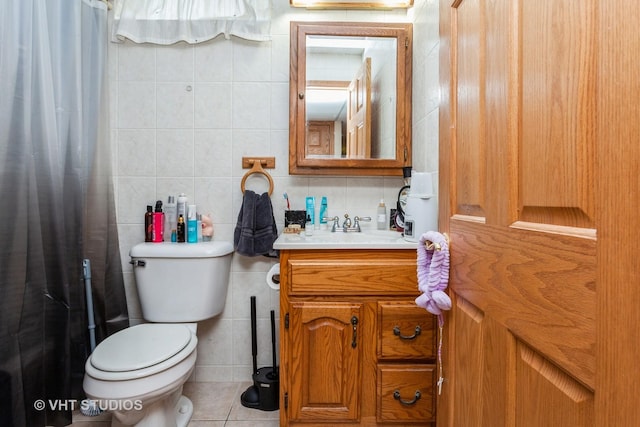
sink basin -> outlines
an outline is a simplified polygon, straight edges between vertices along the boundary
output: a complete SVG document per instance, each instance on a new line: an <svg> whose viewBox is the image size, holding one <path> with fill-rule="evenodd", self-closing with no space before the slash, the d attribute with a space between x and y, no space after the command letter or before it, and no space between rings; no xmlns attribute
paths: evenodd
<svg viewBox="0 0 640 427"><path fill-rule="evenodd" d="M282 233L274 243L274 249L411 249L417 247L417 243L404 240L401 233L395 231L379 230L367 230L365 229L361 232L348 232L338 231L334 232L326 231L314 230L313 235L309 236L305 235L304 231L299 234Z"/></svg>

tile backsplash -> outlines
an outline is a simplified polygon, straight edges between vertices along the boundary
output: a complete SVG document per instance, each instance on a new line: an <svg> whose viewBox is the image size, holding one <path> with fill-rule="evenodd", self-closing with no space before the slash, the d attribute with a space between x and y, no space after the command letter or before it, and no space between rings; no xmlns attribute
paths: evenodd
<svg viewBox="0 0 640 427"><path fill-rule="evenodd" d="M131 323L141 323L142 319L128 254L130 247L144 239L143 220L146 205L184 191L200 213L210 214L214 223L215 239L231 241L242 199L240 182L246 171L242 167L242 156L267 156L276 158L276 168L268 170L274 180L273 207L279 230L283 227L285 202L281 194L288 192L292 209L304 209L305 196L328 196L329 214L374 216L380 199L384 198L388 206L394 204L403 179L395 177L305 177L288 175L289 21L369 21L412 22L414 26L413 81L413 168L419 171L436 171L438 162L438 3L434 0L416 0L414 7L406 11L312 11L290 8L288 1L272 0L272 41L252 42L233 37L228 41L222 37L197 45L181 43L170 46L130 43L110 44L109 57L110 110L118 229ZM220 316L200 323L198 327L199 349L193 381L246 381L251 379L250 296L257 296L259 366L271 365L270 309L279 312L279 293L266 285L266 273L277 260L264 257L249 258L235 254L225 310ZM267 182L257 174L247 180L246 187L259 192L267 190Z"/></svg>

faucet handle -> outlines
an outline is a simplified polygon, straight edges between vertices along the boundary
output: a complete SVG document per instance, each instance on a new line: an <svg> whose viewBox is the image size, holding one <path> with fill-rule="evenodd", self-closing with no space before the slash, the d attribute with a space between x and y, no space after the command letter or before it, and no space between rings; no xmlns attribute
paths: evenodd
<svg viewBox="0 0 640 427"><path fill-rule="evenodd" d="M360 222L362 221L365 222L369 222L371 221L371 217L365 217L355 216L354 219L354 228L355 228L357 232L361 232Z"/></svg>
<svg viewBox="0 0 640 427"><path fill-rule="evenodd" d="M325 217L321 219L324 221L333 221L331 232L335 232L336 230L339 226L339 217L337 216L333 216L335 217Z"/></svg>

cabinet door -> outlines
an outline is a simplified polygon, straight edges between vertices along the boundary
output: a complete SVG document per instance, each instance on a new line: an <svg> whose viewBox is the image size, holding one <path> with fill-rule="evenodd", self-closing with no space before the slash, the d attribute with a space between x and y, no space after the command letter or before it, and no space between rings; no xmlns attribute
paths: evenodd
<svg viewBox="0 0 640 427"><path fill-rule="evenodd" d="M363 305L355 303L325 302L292 302L290 309L290 326L291 342L289 358L291 362L290 420L309 421L313 420L324 421L351 421L359 419L359 404L362 357L362 338L360 333Z"/></svg>

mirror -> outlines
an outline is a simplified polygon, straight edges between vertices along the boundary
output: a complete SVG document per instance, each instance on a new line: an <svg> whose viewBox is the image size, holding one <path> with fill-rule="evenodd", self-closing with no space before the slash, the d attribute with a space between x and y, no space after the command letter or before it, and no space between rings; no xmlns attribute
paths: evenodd
<svg viewBox="0 0 640 427"><path fill-rule="evenodd" d="M317 22L291 22L290 120L289 169L290 174L304 174L388 176L402 175L402 167L411 165L411 70L412 24Z"/></svg>

